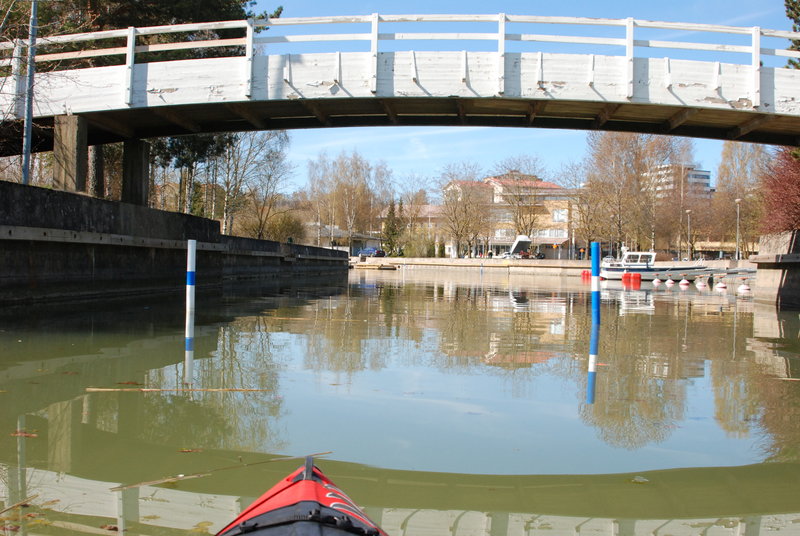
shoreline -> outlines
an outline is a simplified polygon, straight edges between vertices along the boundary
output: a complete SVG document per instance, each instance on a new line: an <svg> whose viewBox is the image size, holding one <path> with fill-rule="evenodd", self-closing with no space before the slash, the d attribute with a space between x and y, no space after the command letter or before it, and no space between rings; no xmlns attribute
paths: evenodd
<svg viewBox="0 0 800 536"><path fill-rule="evenodd" d="M350 266L354 268L376 268L381 265L386 266L441 269L439 268L484 269L495 271L505 270L509 273L516 273L581 277L583 270L591 270L591 260L526 259L463 258L417 258L395 257L361 257L355 256L350 258ZM756 265L747 261L713 260L702 262L706 266L713 269L746 268L755 268ZM655 265L691 267L696 266L696 262L682 261L676 261L671 263L657 263Z"/></svg>

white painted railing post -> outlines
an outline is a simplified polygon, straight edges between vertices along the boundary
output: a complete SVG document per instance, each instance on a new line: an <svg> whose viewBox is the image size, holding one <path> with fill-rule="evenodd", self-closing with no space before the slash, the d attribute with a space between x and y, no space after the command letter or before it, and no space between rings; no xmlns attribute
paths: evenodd
<svg viewBox="0 0 800 536"><path fill-rule="evenodd" d="M378 62L379 14L374 12L371 16L371 34L370 39L371 45L371 68L370 89L371 93L376 94L377 90Z"/></svg>
<svg viewBox="0 0 800 536"><path fill-rule="evenodd" d="M627 89L626 94L626 99L632 99L634 92L634 32L635 22L633 18L630 17L626 19L626 73L625 71Z"/></svg>
<svg viewBox="0 0 800 536"><path fill-rule="evenodd" d="M127 39L125 65L124 101L126 105L131 106L133 102L133 78L135 59L136 33L136 27L129 27L127 30Z"/></svg>
<svg viewBox="0 0 800 536"><path fill-rule="evenodd" d="M501 12L498 16L498 39L497 66L498 88L498 94L503 95L505 92L505 51L506 29L506 14Z"/></svg>
<svg viewBox="0 0 800 536"><path fill-rule="evenodd" d="M15 119L23 119L25 114L25 105L26 79L23 73L23 54L24 49L22 40L15 38L12 61L12 69L13 89L15 97L14 104L14 110L13 112Z"/></svg>
<svg viewBox="0 0 800 536"><path fill-rule="evenodd" d="M536 75L537 83L537 89L544 89L544 82L543 59L543 52L538 50L537 55L537 77Z"/></svg>
<svg viewBox="0 0 800 536"><path fill-rule="evenodd" d="M245 55L245 98L250 99L252 96L253 78L254 54L254 44L255 22L253 18L247 18L246 34Z"/></svg>
<svg viewBox="0 0 800 536"><path fill-rule="evenodd" d="M291 66L292 58L291 54L283 54L284 64L283 79L286 84L290 86L293 86L292 70Z"/></svg>
<svg viewBox="0 0 800 536"><path fill-rule="evenodd" d="M755 109L761 106L761 61L760 57L761 53L761 27L752 27L752 105Z"/></svg>

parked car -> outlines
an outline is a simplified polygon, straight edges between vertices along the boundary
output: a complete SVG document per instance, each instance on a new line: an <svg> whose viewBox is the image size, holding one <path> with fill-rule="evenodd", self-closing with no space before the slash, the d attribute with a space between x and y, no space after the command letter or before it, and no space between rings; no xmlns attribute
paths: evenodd
<svg viewBox="0 0 800 536"><path fill-rule="evenodd" d="M371 247L366 247L368 248L363 248L357 252L358 257L359 256L363 255L364 256L372 256L378 251L377 248Z"/></svg>
<svg viewBox="0 0 800 536"><path fill-rule="evenodd" d="M385 257L386 255L385 251L381 250L375 250L371 255L371 256L376 257Z"/></svg>

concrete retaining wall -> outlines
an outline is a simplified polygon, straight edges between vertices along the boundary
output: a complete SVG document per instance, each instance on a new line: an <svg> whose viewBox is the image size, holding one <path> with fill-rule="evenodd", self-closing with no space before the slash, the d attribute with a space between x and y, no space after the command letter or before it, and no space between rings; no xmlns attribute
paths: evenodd
<svg viewBox="0 0 800 536"><path fill-rule="evenodd" d="M754 296L758 302L775 305L782 309L800 309L800 231L789 231L761 237L759 244L759 254L750 257L750 261L756 263L758 268Z"/></svg>
<svg viewBox="0 0 800 536"><path fill-rule="evenodd" d="M557 276L571 276L580 277L583 271L592 269L590 260L527 259L469 258L414 258L392 257L351 257L351 263L357 266L361 264L388 265L404 265L429 268L459 267L477 269L483 268L488 271L499 271L504 270L510 273L518 273ZM737 267L743 268L756 266L746 261L720 260L703 261L704 265L712 268L725 269ZM695 262L680 262L659 262L655 265L685 266L691 268Z"/></svg>
<svg viewBox="0 0 800 536"><path fill-rule="evenodd" d="M0 181L0 303L26 303L38 301L132 295L147 292L182 292L185 286L186 240L198 240L197 282L198 288L217 287L228 281L254 281L302 276L326 276L342 278L347 271L347 255L341 252L314 247L248 239L221 235L218 222L198 217L161 211L133 205L102 200L82 195Z"/></svg>

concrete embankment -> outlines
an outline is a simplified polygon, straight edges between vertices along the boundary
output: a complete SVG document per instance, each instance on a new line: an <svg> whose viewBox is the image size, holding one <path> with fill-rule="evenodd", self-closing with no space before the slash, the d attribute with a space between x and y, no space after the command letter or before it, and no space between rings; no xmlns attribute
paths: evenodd
<svg viewBox="0 0 800 536"><path fill-rule="evenodd" d="M340 279L346 275L348 258L344 252L307 246L241 238L222 235L218 221L93 198L86 196L0 181L0 304L21 304L43 301L135 295L147 292L183 292L186 279L186 240L198 240L197 288L217 288L227 282L322 276Z"/></svg>
<svg viewBox="0 0 800 536"><path fill-rule="evenodd" d="M591 270L591 262L587 260L531 259L517 259L475 258L469 259L384 257L380 258L370 257L351 257L351 263L354 267L391 266L410 266L435 269L456 268L497 272L503 271L513 274L534 274L552 276L571 276L580 277L583 270ZM736 267L736 262L727 260L703 261L708 268L723 270ZM666 264L690 267L697 263L681 262ZM739 263L741 267L756 267L743 261Z"/></svg>
<svg viewBox="0 0 800 536"><path fill-rule="evenodd" d="M494 272L521 273L534 273L553 276L573 276L580 277L582 271L590 269L590 261L546 259L539 260L521 259L469 258L439 258L369 257L365 258L353 257L351 261L355 268L363 267L368 268L379 266L410 266L433 269L450 269L454 268L475 270L486 269Z"/></svg>

